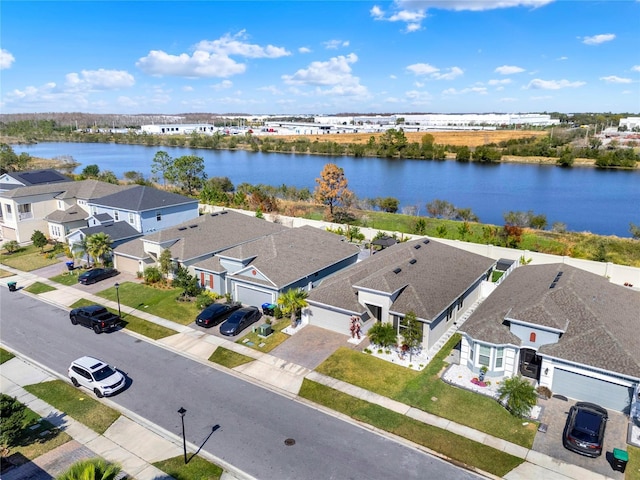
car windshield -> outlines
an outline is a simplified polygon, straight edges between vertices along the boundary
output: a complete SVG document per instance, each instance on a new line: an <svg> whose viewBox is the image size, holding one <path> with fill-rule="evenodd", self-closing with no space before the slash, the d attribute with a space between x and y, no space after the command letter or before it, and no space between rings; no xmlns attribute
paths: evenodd
<svg viewBox="0 0 640 480"><path fill-rule="evenodd" d="M115 373L116 373L114 369L108 365L105 365L105 366L98 370L94 372L93 371L93 376L96 381L101 381L109 377Z"/></svg>
<svg viewBox="0 0 640 480"><path fill-rule="evenodd" d="M576 415L574 426L571 433L574 438L584 441L593 443L597 442L602 419L598 414L583 410L579 410Z"/></svg>

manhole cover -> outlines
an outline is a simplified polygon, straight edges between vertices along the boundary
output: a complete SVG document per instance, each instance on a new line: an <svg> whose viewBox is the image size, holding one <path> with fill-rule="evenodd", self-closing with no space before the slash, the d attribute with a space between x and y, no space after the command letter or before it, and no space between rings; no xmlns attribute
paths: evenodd
<svg viewBox="0 0 640 480"><path fill-rule="evenodd" d="M295 444L295 440L291 438L289 438L285 440L284 443L286 446L291 446Z"/></svg>

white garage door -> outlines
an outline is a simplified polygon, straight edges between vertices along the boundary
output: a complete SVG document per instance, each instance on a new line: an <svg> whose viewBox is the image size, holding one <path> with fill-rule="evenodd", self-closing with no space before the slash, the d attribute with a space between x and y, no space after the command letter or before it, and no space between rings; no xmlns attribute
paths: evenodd
<svg viewBox="0 0 640 480"><path fill-rule="evenodd" d="M560 394L573 399L595 403L609 409L619 411L628 411L633 391L632 388L598 379L561 369L555 367L553 375L552 393L556 394Z"/></svg>
<svg viewBox="0 0 640 480"><path fill-rule="evenodd" d="M236 300L240 302L245 305L249 305L256 306L260 308L264 303L273 303L272 296L271 292L267 292L254 289L241 285L237 285L237 289L236 291L237 295Z"/></svg>

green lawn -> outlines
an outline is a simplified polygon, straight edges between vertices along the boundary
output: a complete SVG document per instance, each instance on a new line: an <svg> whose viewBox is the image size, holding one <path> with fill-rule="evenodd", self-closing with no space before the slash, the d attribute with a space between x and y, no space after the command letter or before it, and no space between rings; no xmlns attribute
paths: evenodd
<svg viewBox="0 0 640 480"><path fill-rule="evenodd" d="M28 287L24 288L27 292L35 294L39 294L56 290L56 288L46 284L39 282L34 282L33 284Z"/></svg>
<svg viewBox="0 0 640 480"><path fill-rule="evenodd" d="M45 247L44 252L41 252L39 248L30 245L25 247L21 247L18 251L8 255L5 251L0 254L0 264L4 264L22 271L30 271L54 264L59 263L59 259L57 259L55 255L57 255L50 246ZM54 254L53 258L49 258L50 254Z"/></svg>
<svg viewBox="0 0 640 480"><path fill-rule="evenodd" d="M626 468L625 477L626 480L640 480L640 448L634 447L627 444L627 449L629 456L629 461Z"/></svg>
<svg viewBox="0 0 640 480"><path fill-rule="evenodd" d="M153 465L172 477L176 480L215 480L220 478L223 472L222 468L198 456L192 456L193 454L187 453L188 463L185 465L183 456L174 457L169 459L154 463Z"/></svg>
<svg viewBox="0 0 640 480"><path fill-rule="evenodd" d="M511 415L499 404L489 397L452 386L439 379L438 374L445 366L444 359L459 340L459 336L453 336L423 371L417 372L347 348L339 349L316 369L320 373L336 378L439 416L528 448L532 446L537 426L534 421L523 427L522 420Z"/></svg>
<svg viewBox="0 0 640 480"><path fill-rule="evenodd" d="M14 356L12 353L0 348L0 364L4 363L9 360L15 357Z"/></svg>
<svg viewBox="0 0 640 480"><path fill-rule="evenodd" d="M72 286L78 283L78 275L74 272L69 272L68 270L61 273L63 274L48 278L51 280L66 286Z"/></svg>
<svg viewBox="0 0 640 480"><path fill-rule="evenodd" d="M255 332L251 332L246 335L237 341L236 343L241 344L262 352L269 352L289 338L289 336L281 332L289 325L289 320L285 318L286 319L280 319L276 324L272 324L273 333L265 338L261 337ZM257 324L255 324L257 329Z"/></svg>
<svg viewBox="0 0 640 480"><path fill-rule="evenodd" d="M305 379L300 390L300 396L340 412L353 418L404 438L445 455L450 458L465 465L472 466L501 477L522 463L521 459L466 438L436 427L428 425L377 405L355 398L344 393L314 382Z"/></svg>
<svg viewBox="0 0 640 480"><path fill-rule="evenodd" d="M127 329L145 336L152 339L156 340L176 334L176 331L141 318L124 313L122 315L123 327ZM74 308L90 305L94 303L86 299L80 299L70 306ZM110 312L117 314L117 309L107 307Z"/></svg>
<svg viewBox="0 0 640 480"><path fill-rule="evenodd" d="M208 360L226 367L232 369L238 366L254 361L253 357L249 357L225 348L220 346L219 345L209 358Z"/></svg>
<svg viewBox="0 0 640 480"><path fill-rule="evenodd" d="M69 435L56 428L49 422L43 419L36 413L31 410L27 407L25 410L25 421L21 436L17 439L16 444L10 448L9 456L14 463L18 464L22 464L34 459L63 444L71 440Z"/></svg>
<svg viewBox="0 0 640 480"><path fill-rule="evenodd" d="M30 385L24 387L28 392L34 395L83 424L102 435L107 429L120 415L120 413L103 404L95 399L92 392L83 388L75 388L69 383L59 380L56 380Z"/></svg>
<svg viewBox="0 0 640 480"><path fill-rule="evenodd" d="M119 296L121 304L129 306L140 310L183 325L186 325L193 322L200 311L195 302L179 302L175 300L181 294L181 289L171 288L157 288L141 284L130 282L123 282L119 288ZM98 295L109 300L116 301L116 293L115 288L111 287L98 293Z"/></svg>
<svg viewBox="0 0 640 480"><path fill-rule="evenodd" d="M3 269L0 269L0 278L2 278L9 277L14 275L14 273L8 271Z"/></svg>

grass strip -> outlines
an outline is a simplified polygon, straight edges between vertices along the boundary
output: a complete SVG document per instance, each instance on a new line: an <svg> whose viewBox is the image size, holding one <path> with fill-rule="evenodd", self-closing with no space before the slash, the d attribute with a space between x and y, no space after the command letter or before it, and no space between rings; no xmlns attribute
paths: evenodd
<svg viewBox="0 0 640 480"><path fill-rule="evenodd" d="M464 465L475 467L501 477L521 464L524 460L477 442L436 427L428 425L379 406L356 398L326 386L304 379L299 395L307 399L342 413L350 417L394 434L442 454L451 459Z"/></svg>
<svg viewBox="0 0 640 480"><path fill-rule="evenodd" d="M253 357L249 357L225 348L220 346L219 345L209 358L208 360L212 362L226 367L232 369L238 366L254 361Z"/></svg>
<svg viewBox="0 0 640 480"><path fill-rule="evenodd" d="M627 445L627 449L629 458L625 473L625 480L640 480L640 448L629 445Z"/></svg>
<svg viewBox="0 0 640 480"><path fill-rule="evenodd" d="M281 319L276 323L271 325L273 331L268 337L260 337L257 332L252 332L239 339L236 343L244 345L257 351L265 352L269 352L288 339L290 336L281 332L289 325L289 321L286 319Z"/></svg>
<svg viewBox="0 0 640 480"><path fill-rule="evenodd" d="M72 286L78 283L78 276L72 272L67 271L63 273L49 278L51 280L66 286Z"/></svg>
<svg viewBox="0 0 640 480"><path fill-rule="evenodd" d="M0 269L0 278L11 277L9 276L14 276L15 274L6 270L2 269Z"/></svg>
<svg viewBox="0 0 640 480"><path fill-rule="evenodd" d="M190 458L188 453L188 462L185 466L183 456L174 457L169 459L157 462L152 465L161 470L172 477L176 480L213 480L220 479L223 472L222 468L200 457L194 456Z"/></svg>
<svg viewBox="0 0 640 480"><path fill-rule="evenodd" d="M30 245L21 248L13 253L0 255L0 263L22 271L32 271L40 268L58 263L57 252L50 248L47 250L41 252L39 248Z"/></svg>
<svg viewBox="0 0 640 480"><path fill-rule="evenodd" d="M34 395L83 424L102 435L107 429L120 415L120 413L91 397L92 393L85 389L79 389L61 380L56 380L30 385L24 387L28 392Z"/></svg>
<svg viewBox="0 0 640 480"><path fill-rule="evenodd" d="M8 351L1 348L0 349L0 364L2 364L11 359L14 358L15 355Z"/></svg>
<svg viewBox="0 0 640 480"><path fill-rule="evenodd" d="M34 282L33 284L28 287L25 288L26 291L33 294L39 294L57 290L56 289L56 288L41 282Z"/></svg>
<svg viewBox="0 0 640 480"><path fill-rule="evenodd" d="M17 465L23 464L38 457L71 440L70 436L64 432L56 428L55 426L27 407L25 407L25 419L21 435L15 440L15 445L11 446L9 453L9 458L11 462Z"/></svg>
<svg viewBox="0 0 640 480"><path fill-rule="evenodd" d="M447 364L444 360L459 340L460 336L454 335L437 354L423 371L417 372L363 353L347 348L340 348L316 369L320 373L346 382L433 414L527 448L531 448L536 433L537 423L533 421L524 426L522 420L513 416L497 402L490 397L449 385L440 379L439 374Z"/></svg>
<svg viewBox="0 0 640 480"><path fill-rule="evenodd" d="M178 332L169 328L135 316L124 313L122 316L122 324L124 328L155 340L167 337L177 333ZM70 306L71 308L75 308L94 304L90 300L84 299L80 299ZM117 314L117 310L107 307L110 312Z"/></svg>

